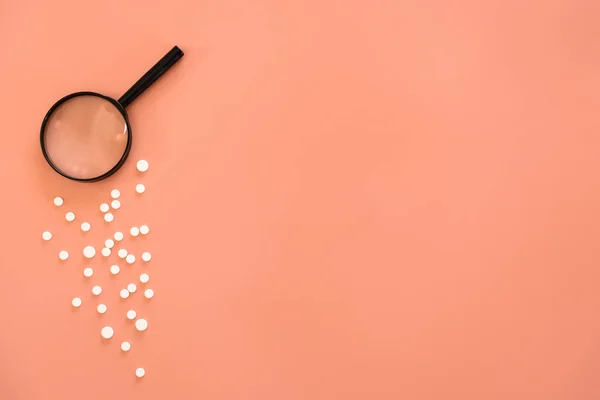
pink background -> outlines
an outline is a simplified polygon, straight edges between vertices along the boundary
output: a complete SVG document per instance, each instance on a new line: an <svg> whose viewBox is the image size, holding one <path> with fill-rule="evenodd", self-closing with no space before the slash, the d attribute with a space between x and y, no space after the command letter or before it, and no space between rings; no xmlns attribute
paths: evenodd
<svg viewBox="0 0 600 400"><path fill-rule="evenodd" d="M84 1L0 1L0 138L1 223L0 228L0 400L210 399L311 400L352 399L597 399L600 395L600 113L600 2L591 0L419 1L258 0ZM135 140L130 160L115 177L97 184L76 184L57 175L43 162L37 136L44 113L59 98L73 91L91 90L118 97L175 43L187 53L182 61L129 109ZM130 252L152 251L153 259L146 267L138 263L111 279L107 267L119 259L84 261L80 250L89 243L98 246L114 232L147 222L151 235L124 242ZM145 302L140 292L123 302L117 292L146 270L157 297ZM121 189L123 206L112 225L103 223L98 208L113 188ZM123 316L131 306L150 321L148 332L137 334ZM150 160L151 171L140 177L133 166L140 157ZM98 333L105 323L115 327L115 337L105 344ZM88 263L97 271L90 282L83 279L82 270ZM56 256L63 247L72 253L68 262L61 264ZM75 312L69 304L73 296L81 296L85 304ZM147 194L136 199L133 187L143 181ZM91 284L103 285L101 299L91 297ZM41 241L41 233L48 228L56 235L48 244ZM119 342L131 340L132 352L121 355ZM134 371L140 365L148 371L142 382L135 379ZM101 317L94 310L99 300L110 309ZM86 236L78 228L83 219L93 223ZM67 201L61 210L51 204L57 194ZM73 225L63 219L69 209L78 215Z"/></svg>

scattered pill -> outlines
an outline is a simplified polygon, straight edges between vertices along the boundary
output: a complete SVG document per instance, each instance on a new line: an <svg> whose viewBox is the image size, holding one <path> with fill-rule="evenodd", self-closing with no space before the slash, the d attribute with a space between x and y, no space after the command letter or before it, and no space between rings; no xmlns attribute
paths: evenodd
<svg viewBox="0 0 600 400"><path fill-rule="evenodd" d="M114 329L108 326L106 326L102 328L101 332L101 336L105 339L109 339L113 337L114 333Z"/></svg>
<svg viewBox="0 0 600 400"><path fill-rule="evenodd" d="M119 274L120 270L120 267L117 265L112 265L110 268L110 270L111 274L115 275Z"/></svg>
<svg viewBox="0 0 600 400"><path fill-rule="evenodd" d="M118 253L118 257L122 258L122 259L127 257L128 253L126 249L119 249L117 255Z"/></svg>
<svg viewBox="0 0 600 400"><path fill-rule="evenodd" d="M130 231L131 236L137 237L140 233L140 229L139 228L134 226L134 227L131 228Z"/></svg>
<svg viewBox="0 0 600 400"><path fill-rule="evenodd" d="M144 368L137 368L135 373L136 375L136 377L141 378L145 376L145 372Z"/></svg>
<svg viewBox="0 0 600 400"><path fill-rule="evenodd" d="M111 192L111 197L114 199L118 199L120 196L120 191L116 189L113 189Z"/></svg>
<svg viewBox="0 0 600 400"><path fill-rule="evenodd" d="M109 210L109 205L105 203L102 203L100 206L100 211L104 213L108 212Z"/></svg>
<svg viewBox="0 0 600 400"><path fill-rule="evenodd" d="M137 289L137 287L134 283L130 283L129 285L128 283L127 290L131 293L135 293Z"/></svg>
<svg viewBox="0 0 600 400"><path fill-rule="evenodd" d="M106 247L105 247L101 250L101 254L105 257L107 257L111 255L111 249L110 249Z"/></svg>
<svg viewBox="0 0 600 400"><path fill-rule="evenodd" d="M136 165L139 172L145 172L147 171L149 167L149 163L145 160L139 160Z"/></svg>
<svg viewBox="0 0 600 400"><path fill-rule="evenodd" d="M115 234L113 236L116 241L120 241L123 240L124 236L122 232L115 232Z"/></svg>
<svg viewBox="0 0 600 400"><path fill-rule="evenodd" d="M43 240L47 241L51 240L52 236L52 234L48 231L44 231L46 232L43 232L42 236Z"/></svg>
<svg viewBox="0 0 600 400"><path fill-rule="evenodd" d="M139 280L140 278L140 282L145 283L149 282L149 278L150 279L148 274L144 273L142 275L141 273Z"/></svg>
<svg viewBox="0 0 600 400"><path fill-rule="evenodd" d="M130 292L126 289L122 289L120 292L120 297L124 299L128 298L130 294Z"/></svg>
<svg viewBox="0 0 600 400"><path fill-rule="evenodd" d="M151 299L154 295L154 291L151 289L146 289L144 293L144 295L147 299Z"/></svg>
<svg viewBox="0 0 600 400"><path fill-rule="evenodd" d="M134 263L136 259L134 255L132 254L128 254L126 258L126 262L129 264L133 264Z"/></svg>
<svg viewBox="0 0 600 400"><path fill-rule="evenodd" d="M63 199L60 197L55 197L53 201L55 206L59 207L63 205L64 203Z"/></svg>
<svg viewBox="0 0 600 400"><path fill-rule="evenodd" d="M69 256L68 252L63 250L59 252L59 259L63 261L67 260Z"/></svg>
<svg viewBox="0 0 600 400"><path fill-rule="evenodd" d="M142 225L140 228L140 232L142 235L146 235L148 234L150 229L149 228L147 225Z"/></svg>
<svg viewBox="0 0 600 400"><path fill-rule="evenodd" d="M83 232L87 232L91 229L91 225L87 222L83 222L81 225L81 229Z"/></svg>
<svg viewBox="0 0 600 400"><path fill-rule="evenodd" d="M75 220L75 214L72 212L67 212L65 215L66 220L69 222L71 222Z"/></svg>
<svg viewBox="0 0 600 400"><path fill-rule="evenodd" d="M85 268L83 272L84 276L90 278L88 277L92 277L94 273L93 269L88 267L89 268Z"/></svg>
<svg viewBox="0 0 600 400"><path fill-rule="evenodd" d="M139 319L135 321L135 326L138 331L145 331L148 327L148 322L144 319Z"/></svg>
<svg viewBox="0 0 600 400"><path fill-rule="evenodd" d="M137 314L136 313L134 310L129 310L126 315L128 320L133 320L135 319Z"/></svg>
<svg viewBox="0 0 600 400"><path fill-rule="evenodd" d="M145 186L143 184L140 184L136 185L136 192L140 194L141 194L145 192Z"/></svg>
<svg viewBox="0 0 600 400"><path fill-rule="evenodd" d="M114 220L114 215L111 213L107 212L104 216L104 219L105 221L110 223L111 222Z"/></svg>
<svg viewBox="0 0 600 400"><path fill-rule="evenodd" d="M107 310L107 306L104 304L99 304L97 307L97 312L101 314L104 314Z"/></svg>
<svg viewBox="0 0 600 400"><path fill-rule="evenodd" d="M115 243L114 242L112 239L107 239L105 242L105 247L111 249L113 248Z"/></svg>
<svg viewBox="0 0 600 400"><path fill-rule="evenodd" d="M82 304L82 300L80 298L76 297L72 299L72 306L77 308L81 306Z"/></svg>
<svg viewBox="0 0 600 400"><path fill-rule="evenodd" d="M96 252L95 248L91 246L86 246L83 251L84 258L85 257L89 259L93 258L95 256Z"/></svg>
<svg viewBox="0 0 600 400"><path fill-rule="evenodd" d="M121 206L121 205L120 201L115 199L111 203L111 207L116 210L120 208Z"/></svg>
<svg viewBox="0 0 600 400"><path fill-rule="evenodd" d="M142 255L142 260L146 262L149 262L151 259L152 258L151 253L147 252L144 252Z"/></svg>
<svg viewBox="0 0 600 400"><path fill-rule="evenodd" d="M121 346L121 350L125 352L128 352L130 350L131 346L129 342L122 342Z"/></svg>
<svg viewBox="0 0 600 400"><path fill-rule="evenodd" d="M101 287L96 285L96 286L93 287L92 290L93 295L97 296L101 294L102 293L102 289Z"/></svg>

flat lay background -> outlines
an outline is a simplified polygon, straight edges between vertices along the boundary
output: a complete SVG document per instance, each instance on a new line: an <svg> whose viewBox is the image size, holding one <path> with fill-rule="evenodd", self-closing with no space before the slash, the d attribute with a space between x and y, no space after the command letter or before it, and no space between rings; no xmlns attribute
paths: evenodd
<svg viewBox="0 0 600 400"><path fill-rule="evenodd" d="M0 183L0 400L200 399L322 400L381 399L597 399L600 395L600 100L600 2L589 0L459 0L287 1L265 0L78 1L0 0ZM46 165L39 148L39 126L50 105L71 91L92 90L117 98L175 44L187 53L180 63L128 109L135 140L130 159L120 172L101 183L79 184L60 177ZM151 227L148 237L126 238L121 246L136 254L150 250L153 261L128 266L115 256L83 260L84 245L100 246L115 231L143 224ZM117 292L146 271L156 295L148 302L139 292L123 301ZM98 207L115 187L123 192L114 223L104 223ZM140 335L124 317L130 307L149 320L149 329ZM134 169L136 160L148 159L151 169L143 176ZM104 324L115 328L115 338L105 342L99 335ZM109 277L108 266L120 262L120 276ZM88 265L95 269L94 277L85 281L81 271ZM59 262L57 255L63 248L72 254L66 263ZM128 355L118 349L123 339L133 343ZM76 212L77 220L70 225L63 217L66 211ZM90 294L94 283L105 289L98 299ZM78 227L85 219L94 226L86 235ZM74 311L69 302L79 295L83 307ZM62 209L52 206L55 195L66 199ZM109 307L105 316L94 311L100 301ZM50 243L40 240L44 229L54 232ZM147 186L144 196L134 194L137 182ZM137 366L147 369L142 381L134 377Z"/></svg>

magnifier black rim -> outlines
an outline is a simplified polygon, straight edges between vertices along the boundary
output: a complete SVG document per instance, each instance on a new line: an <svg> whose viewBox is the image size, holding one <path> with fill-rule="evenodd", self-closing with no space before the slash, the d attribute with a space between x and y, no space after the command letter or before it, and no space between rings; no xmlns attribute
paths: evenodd
<svg viewBox="0 0 600 400"><path fill-rule="evenodd" d="M66 96L57 101L49 110L43 120L40 132L40 143L43 155L45 159L52 169L62 176L69 179L80 182L96 182L107 178L111 176L119 170L128 158L132 144L132 132L127 113L123 106L116 100L112 98L96 92L83 91L73 93ZM119 111L123 117L127 126L128 138L125 150L119 161L108 171L100 176L89 178L76 178L65 173L54 164L50 158L46 150L45 132L46 126L50 117L59 106L70 99L81 96L94 96L99 97L113 104Z"/></svg>

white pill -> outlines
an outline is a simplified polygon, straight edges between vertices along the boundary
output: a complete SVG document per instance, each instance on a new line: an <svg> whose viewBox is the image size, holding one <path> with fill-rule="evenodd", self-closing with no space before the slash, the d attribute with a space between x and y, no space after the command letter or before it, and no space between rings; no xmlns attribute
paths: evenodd
<svg viewBox="0 0 600 400"><path fill-rule="evenodd" d="M110 249L106 247L101 250L101 254L105 257L107 257L111 255L111 249Z"/></svg>
<svg viewBox="0 0 600 400"><path fill-rule="evenodd" d="M120 267L117 265L112 265L110 268L110 270L111 274L115 275L119 274L120 270Z"/></svg>
<svg viewBox="0 0 600 400"><path fill-rule="evenodd" d="M105 221L110 223L111 222L114 220L114 215L111 213L107 212L104 216L104 219Z"/></svg>
<svg viewBox="0 0 600 400"><path fill-rule="evenodd" d="M81 229L83 232L87 232L91 229L91 225L87 222L83 222L81 225Z"/></svg>
<svg viewBox="0 0 600 400"><path fill-rule="evenodd" d="M83 251L84 258L85 257L89 259L93 258L95 256L96 252L95 248L91 246L86 246Z"/></svg>
<svg viewBox="0 0 600 400"><path fill-rule="evenodd" d="M148 322L144 319L139 319L135 321L135 326L138 331L145 331L148 327Z"/></svg>
<svg viewBox="0 0 600 400"><path fill-rule="evenodd" d="M113 189L111 192L111 197L114 199L118 199L120 196L120 191L116 189Z"/></svg>
<svg viewBox="0 0 600 400"><path fill-rule="evenodd" d="M63 261L67 260L69 256L68 252L63 250L64 251L60 251L59 255L59 259Z"/></svg>
<svg viewBox="0 0 600 400"><path fill-rule="evenodd" d="M119 249L117 255L118 253L118 257L123 259L127 257L128 253L126 249Z"/></svg>
<svg viewBox="0 0 600 400"><path fill-rule="evenodd" d="M142 225L140 228L140 233L143 235L147 235L149 232L149 227L146 225Z"/></svg>
<svg viewBox="0 0 600 400"><path fill-rule="evenodd" d="M134 283L130 283L129 285L128 283L127 290L131 293L135 293L137 289L137 287Z"/></svg>
<svg viewBox="0 0 600 400"><path fill-rule="evenodd" d="M120 292L120 297L124 299L128 298L130 294L128 290L126 289L122 289Z"/></svg>
<svg viewBox="0 0 600 400"><path fill-rule="evenodd" d="M101 335L104 339L108 339L112 338L114 334L114 330L110 327L108 326L104 326L101 331Z"/></svg>
<svg viewBox="0 0 600 400"><path fill-rule="evenodd" d="M136 259L134 255L132 254L128 254L126 258L126 262L129 264L133 264L134 263Z"/></svg>
<svg viewBox="0 0 600 400"><path fill-rule="evenodd" d="M65 215L65 219L70 222L74 221L75 219L75 214L72 212L67 212Z"/></svg>
<svg viewBox="0 0 600 400"><path fill-rule="evenodd" d="M144 295L147 299L151 299L154 295L154 291L151 289L146 289L144 293Z"/></svg>
<svg viewBox="0 0 600 400"><path fill-rule="evenodd" d="M149 262L151 259L152 258L151 253L147 252L144 252L142 255L142 260L146 262Z"/></svg>
<svg viewBox="0 0 600 400"><path fill-rule="evenodd" d="M102 203L100 206L100 211L104 213L108 212L109 210L109 205L105 203Z"/></svg>
<svg viewBox="0 0 600 400"><path fill-rule="evenodd" d="M134 226L134 227L131 228L130 231L131 236L133 236L135 237L139 235L140 231L140 229Z"/></svg>
<svg viewBox="0 0 600 400"><path fill-rule="evenodd" d="M112 249L113 248L115 243L114 242L112 239L107 239L105 242L105 247L110 248L108 249Z"/></svg>
<svg viewBox="0 0 600 400"><path fill-rule="evenodd" d="M113 200L111 203L111 207L116 210L120 208L121 206L121 204L119 200Z"/></svg>
<svg viewBox="0 0 600 400"><path fill-rule="evenodd" d="M135 319L137 314L136 313L134 310L129 310L126 315L128 320L133 320Z"/></svg>
<svg viewBox="0 0 600 400"><path fill-rule="evenodd" d="M147 171L149 167L149 163L145 160L139 160L136 165L139 172L145 172Z"/></svg>
<svg viewBox="0 0 600 400"><path fill-rule="evenodd" d="M121 350L125 352L129 351L131 347L130 343L128 342L122 342L121 346Z"/></svg>
<svg viewBox="0 0 600 400"><path fill-rule="evenodd" d="M81 306L82 304L82 300L80 298L76 297L72 299L72 306L77 308Z"/></svg>
<svg viewBox="0 0 600 400"><path fill-rule="evenodd" d="M52 234L48 231L44 231L46 232L43 232L42 236L43 240L48 241L52 238Z"/></svg>
<svg viewBox="0 0 600 400"><path fill-rule="evenodd" d="M115 232L115 234L113 236L116 241L120 241L123 240L124 236L122 232Z"/></svg>
<svg viewBox="0 0 600 400"><path fill-rule="evenodd" d="M96 286L93 287L92 290L93 295L97 296L101 294L102 293L102 289L101 287L96 285Z"/></svg>
<svg viewBox="0 0 600 400"><path fill-rule="evenodd" d="M143 184L140 184L136 185L136 192L140 194L141 194L145 192L145 186Z"/></svg>
<svg viewBox="0 0 600 400"><path fill-rule="evenodd" d="M55 206L59 207L63 205L64 203L63 199L60 197L55 197L53 201Z"/></svg>
<svg viewBox="0 0 600 400"><path fill-rule="evenodd" d="M137 368L135 373L138 378L141 378L145 376L145 372L144 368Z"/></svg>
<svg viewBox="0 0 600 400"><path fill-rule="evenodd" d="M150 279L148 274L144 273L142 275L141 273L139 280L140 278L140 282L145 283L149 282L149 278Z"/></svg>
<svg viewBox="0 0 600 400"><path fill-rule="evenodd" d="M101 314L104 314L107 310L107 306L104 304L99 304L97 307L97 312Z"/></svg>
<svg viewBox="0 0 600 400"><path fill-rule="evenodd" d="M94 273L93 269L88 267L89 268L85 268L83 272L84 276L90 278L88 277L92 277Z"/></svg>

